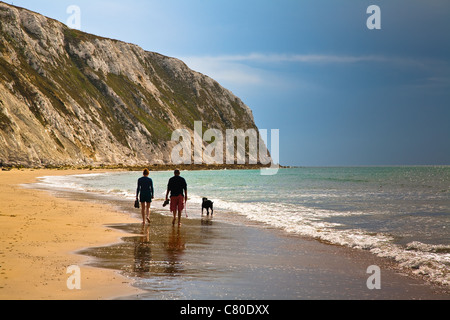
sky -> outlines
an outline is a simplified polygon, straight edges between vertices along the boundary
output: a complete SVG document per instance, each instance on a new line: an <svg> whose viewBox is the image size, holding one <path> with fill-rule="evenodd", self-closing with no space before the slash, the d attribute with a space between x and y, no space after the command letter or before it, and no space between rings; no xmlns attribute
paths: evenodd
<svg viewBox="0 0 450 320"><path fill-rule="evenodd" d="M145 49L183 60L190 68L210 76L243 100L252 110L259 129L280 129L279 156L281 165L302 166L436 165L450 165L450 36L450 0L239 0L130 0L124 1L78 0L17 0L12 3L66 23L72 14L66 9L73 4L80 8L81 30L87 32L136 44ZM379 13L368 9L371 5L378 5ZM369 29L368 25L379 23L380 29Z"/></svg>

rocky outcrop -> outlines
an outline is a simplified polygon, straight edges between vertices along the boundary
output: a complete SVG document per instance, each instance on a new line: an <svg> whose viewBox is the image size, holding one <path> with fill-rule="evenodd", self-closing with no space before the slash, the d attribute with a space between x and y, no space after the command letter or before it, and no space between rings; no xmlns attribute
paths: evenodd
<svg viewBox="0 0 450 320"><path fill-rule="evenodd" d="M9 165L39 166L120 164L129 165L169 163L172 146L171 135L174 130L182 128L193 130L194 121L202 121L205 128L224 130L228 128L257 129L251 111L242 101L209 77L189 69L182 61L144 50L136 45L96 36L71 29L59 22L30 11L0 2L0 164Z"/></svg>

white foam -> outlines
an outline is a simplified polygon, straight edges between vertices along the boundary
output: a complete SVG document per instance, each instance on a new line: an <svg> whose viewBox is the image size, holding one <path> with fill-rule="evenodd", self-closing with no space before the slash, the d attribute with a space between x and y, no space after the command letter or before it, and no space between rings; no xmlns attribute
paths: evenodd
<svg viewBox="0 0 450 320"><path fill-rule="evenodd" d="M340 212L328 210L319 210L300 206L277 203L243 203L215 200L215 206L220 209L232 211L243 215L250 219L281 229L287 232L315 238L322 241L358 249L367 250L381 257L391 258L398 262L400 267L410 269L413 273L425 276L432 281L442 285L450 285L450 246L425 244L420 242L411 242L405 247L394 244L391 236L381 233L375 234L356 229L339 229L340 224L323 221L324 218L340 216L359 216L365 214L360 212Z"/></svg>
<svg viewBox="0 0 450 320"><path fill-rule="evenodd" d="M446 286L450 285L450 254L446 253L440 254L428 251L435 246L424 244L416 241L407 245L406 249L392 244L384 247L374 248L370 251L381 257L393 258L401 267L409 269L415 274L424 276L433 282ZM445 250L443 246L439 246L441 250L450 251L450 246L446 246ZM422 251L417 248L425 248L426 251Z"/></svg>
<svg viewBox="0 0 450 320"><path fill-rule="evenodd" d="M36 185L43 187L49 188L53 190L56 189L72 190L77 191L84 191L85 189L81 186L72 182L69 180L64 176L46 176L38 178L38 183L37 181Z"/></svg>

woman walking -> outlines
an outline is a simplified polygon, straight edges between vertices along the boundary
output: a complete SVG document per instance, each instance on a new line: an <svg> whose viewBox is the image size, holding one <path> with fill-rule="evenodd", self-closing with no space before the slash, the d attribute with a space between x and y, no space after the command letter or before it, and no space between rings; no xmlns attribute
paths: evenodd
<svg viewBox="0 0 450 320"><path fill-rule="evenodd" d="M154 199L154 194L153 183L152 179L148 177L150 172L147 168L143 172L143 176L138 180L138 184L136 194L136 201L138 197L141 204L141 209L143 224L144 226L146 221L150 224L150 208L153 197Z"/></svg>

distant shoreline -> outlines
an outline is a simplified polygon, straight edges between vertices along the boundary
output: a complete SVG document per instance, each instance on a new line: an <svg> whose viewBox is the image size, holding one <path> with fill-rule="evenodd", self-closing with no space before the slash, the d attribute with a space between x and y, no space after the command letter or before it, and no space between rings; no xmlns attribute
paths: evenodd
<svg viewBox="0 0 450 320"><path fill-rule="evenodd" d="M65 170L114 170L135 171L139 171L147 168L151 171L169 171L177 169L184 170L225 170L223 169L232 170L257 170L270 167L270 165L252 164L215 164L211 165L205 164L188 164L190 165L183 164L179 165L165 164L153 164L131 165L125 165L120 164L116 165L97 165L99 166L89 165L76 166L70 165L63 165L59 166L47 165L38 167L18 165L8 165L4 166L0 165L0 168L4 171L8 171L14 169L31 169L38 170L42 169ZM289 166L281 166L280 164L279 168L293 168Z"/></svg>
<svg viewBox="0 0 450 320"><path fill-rule="evenodd" d="M214 164L210 165L206 164L183 164L179 165L169 164L156 164L126 165L121 164L113 165L82 165L78 166L70 165L50 165L36 166L14 165L5 165L0 163L0 171L9 171L13 169L51 170L111 170L134 171L140 171L147 168L151 171L171 171L175 169L185 170L183 171L214 170L257 170L266 168L270 168L270 165L252 164ZM316 168L373 168L406 167L450 167L450 164L430 164L428 165L355 165L341 166L337 165L323 166L286 165L279 165L280 169Z"/></svg>

